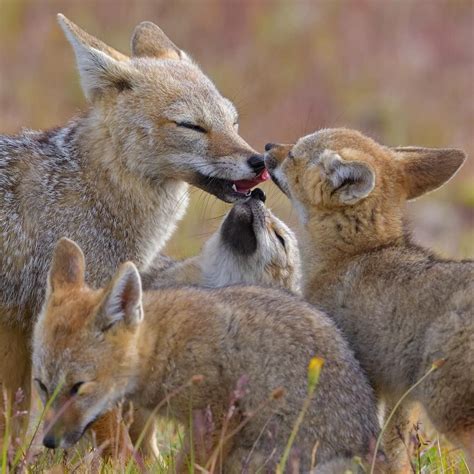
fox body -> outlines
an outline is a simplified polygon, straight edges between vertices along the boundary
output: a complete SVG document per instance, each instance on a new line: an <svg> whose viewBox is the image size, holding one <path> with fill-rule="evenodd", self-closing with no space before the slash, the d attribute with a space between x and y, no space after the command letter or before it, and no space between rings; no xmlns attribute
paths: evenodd
<svg viewBox="0 0 474 474"><path fill-rule="evenodd" d="M284 288L295 293L299 293L300 273L300 259L296 238L293 232L264 205L265 194L257 187L248 199L235 204L224 218L218 230L207 240L199 256L176 262L159 255L142 276L144 288L149 289L172 284L194 285L213 288L237 284L254 284Z"/></svg>
<svg viewBox="0 0 474 474"><path fill-rule="evenodd" d="M27 404L30 372L29 347L31 329L44 297L47 271L56 240L65 235L75 238L86 251L91 263L87 278L93 285L101 285L111 276L121 262L133 260L141 270L146 268L171 235L186 209L189 182L227 201L234 201L244 197L251 187L262 180L263 160L237 133L237 112L229 100L225 99L191 59L171 42L157 26L148 22L138 25L132 39L132 57L127 57L94 38L60 15L59 21L75 52L82 86L91 106L88 112L65 126L48 132L27 132L15 137L0 137L0 269L0 345L5 353L0 362L0 383L11 394L22 386Z"/></svg>
<svg viewBox="0 0 474 474"><path fill-rule="evenodd" d="M303 293L310 302L315 302L334 317L348 339L379 396L391 405L438 361L445 358L445 363L414 390L399 414L397 424L402 431L406 428L410 402L421 402L435 427L455 444L464 448L472 465L474 453L474 262L446 260L414 244L405 230L402 216L404 202L437 188L453 176L465 159L464 154L456 150L441 150L411 147L393 148L384 147L357 132L344 129L320 131L301 139L294 145L267 145L266 163L275 182L291 200L300 217L301 228L299 238L303 269ZM394 428L386 442L387 454L391 454L394 464L401 465L405 449Z"/></svg>
<svg viewBox="0 0 474 474"><path fill-rule="evenodd" d="M62 238L56 249L50 273L48 296L35 329L34 342L34 375L44 402L58 388L58 394L47 417L52 423L45 439L48 446L70 446L78 440L87 425L125 396L137 404L151 410L166 399L160 414L172 417L188 427L191 410L211 410L213 427L209 436L213 443L209 453L216 448L234 389L241 392L228 432L237 431L223 446L224 472L241 472L246 466L252 473L263 466L271 472L281 455L307 393L307 368L309 360L316 355L324 359L324 366L316 392L295 441L299 449L301 468L307 471L310 466L312 449L318 441L317 459L321 465L335 458L366 454L371 440L378 435L378 422L371 390L352 353L334 325L325 315L290 294L275 289L237 286L211 290L195 288L165 288L143 293L143 304L139 276L133 263L124 264L108 287L93 291L84 282L84 260L80 249L71 241ZM271 393L282 386L286 394L280 399L272 399ZM197 375L204 377L201 383L190 386L189 382ZM244 428L236 430L236 425L245 420Z"/></svg>

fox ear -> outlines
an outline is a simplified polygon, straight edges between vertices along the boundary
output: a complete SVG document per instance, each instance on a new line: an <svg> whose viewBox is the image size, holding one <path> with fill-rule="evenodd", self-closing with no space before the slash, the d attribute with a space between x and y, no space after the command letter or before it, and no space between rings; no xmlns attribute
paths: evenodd
<svg viewBox="0 0 474 474"><path fill-rule="evenodd" d="M330 185L332 195L336 195L341 203L346 204L353 204L366 197L370 194L375 185L375 173L369 165L361 161L350 161L342 159L340 155L330 150L325 150L321 155L319 159L319 164L322 171L322 176Z"/></svg>
<svg viewBox="0 0 474 474"><path fill-rule="evenodd" d="M81 84L86 97L88 100L92 101L97 97L107 90L115 89L119 91L132 88L133 80L136 72L131 65L127 57L109 47L96 38L92 37L62 15L58 15L58 21L74 50L81 80Z"/></svg>
<svg viewBox="0 0 474 474"><path fill-rule="evenodd" d="M60 25L67 34L66 30L68 30L74 35L76 39L84 45L95 49L101 51L117 61L128 61L130 58L111 47L83 30L63 15L58 13L57 17Z"/></svg>
<svg viewBox="0 0 474 474"><path fill-rule="evenodd" d="M132 55L135 57L148 57L162 59L185 59L187 58L186 54L179 49L165 34L158 26L153 23L145 20L136 27L131 40Z"/></svg>
<svg viewBox="0 0 474 474"><path fill-rule="evenodd" d="M131 326L140 323L143 318L142 297L142 289L140 276L136 267L132 262L126 262L119 270L117 275L112 282L111 287L107 293L101 310L98 317L98 324L101 330L105 331L121 321Z"/></svg>
<svg viewBox="0 0 474 474"><path fill-rule="evenodd" d="M85 269L85 262L83 253L79 246L74 242L66 238L61 238L58 242L53 253L53 256L48 279L49 291L56 291L82 285L84 283Z"/></svg>
<svg viewBox="0 0 474 474"><path fill-rule="evenodd" d="M401 147L392 149L401 160L404 172L407 195L408 200L414 199L428 192L435 190L451 179L460 168L466 159L466 155L461 151L456 149L436 149L416 147Z"/></svg>

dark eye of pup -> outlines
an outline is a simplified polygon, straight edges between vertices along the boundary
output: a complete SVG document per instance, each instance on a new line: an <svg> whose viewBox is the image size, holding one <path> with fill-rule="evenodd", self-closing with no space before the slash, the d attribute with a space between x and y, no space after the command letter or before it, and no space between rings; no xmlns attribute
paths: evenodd
<svg viewBox="0 0 474 474"><path fill-rule="evenodd" d="M186 128L189 129L202 133L207 133L207 130L200 126L196 124L194 124L190 122L175 122L178 127Z"/></svg>
<svg viewBox="0 0 474 474"><path fill-rule="evenodd" d="M284 249L285 247L286 249L286 244L284 238L279 234L275 231L275 235L282 245Z"/></svg>
<svg viewBox="0 0 474 474"><path fill-rule="evenodd" d="M46 394L48 394L48 392L46 387L42 382L41 380L34 378L36 379L34 379L38 386L39 386L40 390Z"/></svg>
<svg viewBox="0 0 474 474"><path fill-rule="evenodd" d="M77 394L80 388L84 383L85 382L79 382L75 384L74 384L70 390L71 397L72 396L78 395Z"/></svg>

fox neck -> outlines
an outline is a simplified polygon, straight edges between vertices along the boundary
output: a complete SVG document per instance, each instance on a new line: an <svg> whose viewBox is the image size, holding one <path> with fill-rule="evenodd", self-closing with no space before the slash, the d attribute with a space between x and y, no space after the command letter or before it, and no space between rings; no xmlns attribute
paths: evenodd
<svg viewBox="0 0 474 474"><path fill-rule="evenodd" d="M401 211L387 210L373 206L360 206L355 210L348 208L330 212L318 211L311 215L300 231L300 248L304 279L308 281L328 273L334 274L337 268L343 269L355 258L363 254L388 245L402 245L406 240L403 227Z"/></svg>
<svg viewBox="0 0 474 474"><path fill-rule="evenodd" d="M126 137L121 140L116 138L109 128L113 125L108 124L99 111L93 109L78 121L74 135L74 143L85 181L94 183L98 201L106 204L116 216L118 225L126 226L129 230L140 242L140 248L151 247L143 253L148 255L145 262L137 262L147 264L154 254L162 248L174 230L176 222L184 215L188 201L188 184L180 180L156 176L150 179L135 172L126 164L134 161L139 163L142 158L139 147L128 146Z"/></svg>

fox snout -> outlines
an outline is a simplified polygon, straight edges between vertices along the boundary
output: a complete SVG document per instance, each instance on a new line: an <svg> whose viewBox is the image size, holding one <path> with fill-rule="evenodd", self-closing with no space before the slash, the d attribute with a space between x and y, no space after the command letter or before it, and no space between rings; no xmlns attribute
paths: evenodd
<svg viewBox="0 0 474 474"><path fill-rule="evenodd" d="M249 166L254 172L257 176L265 169L265 166L264 155L256 154L250 157L247 161L247 162Z"/></svg>
<svg viewBox="0 0 474 474"><path fill-rule="evenodd" d="M82 435L85 430L81 428L81 422L82 418L79 410L75 408L70 399L56 408L51 408L45 416L44 421L45 432L43 438L43 445L50 449L55 449L59 447L67 447L74 444Z"/></svg>
<svg viewBox="0 0 474 474"><path fill-rule="evenodd" d="M266 167L270 170L277 168L280 164L284 161L291 151L293 145L289 144L281 144L267 143L265 146L265 151L264 160Z"/></svg>

